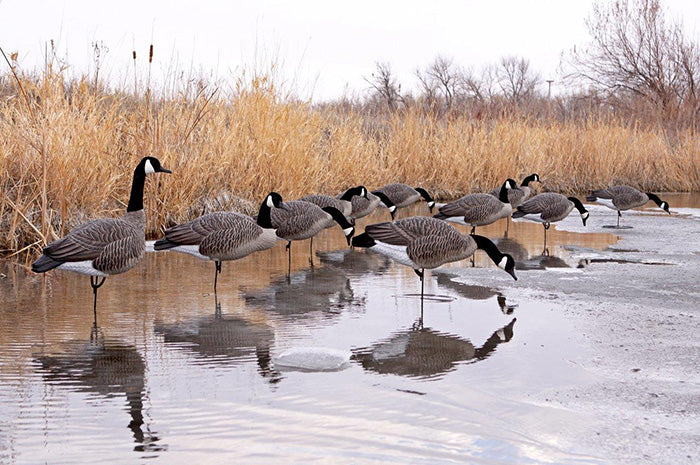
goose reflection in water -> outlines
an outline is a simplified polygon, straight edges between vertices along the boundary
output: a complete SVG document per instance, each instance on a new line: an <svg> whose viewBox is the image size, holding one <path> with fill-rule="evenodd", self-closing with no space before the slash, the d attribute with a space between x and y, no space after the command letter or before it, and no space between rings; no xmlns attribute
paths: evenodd
<svg viewBox="0 0 700 465"><path fill-rule="evenodd" d="M430 328L417 327L398 333L369 347L354 350L352 359L362 365L365 370L385 374L393 374L401 376L421 378L437 378L454 369L457 364L467 362L473 363L485 359L491 355L499 344L510 341L513 336L513 329L516 319L514 318L509 324L493 333L481 347L476 348L469 340L453 335L439 332Z"/></svg>
<svg viewBox="0 0 700 465"><path fill-rule="evenodd" d="M448 273L437 273L437 279L438 285L442 288L447 288L470 300L487 300L495 297L500 310L505 314L509 315L513 313L517 305L508 305L506 297L498 290L486 286L466 284L453 280L459 276Z"/></svg>
<svg viewBox="0 0 700 465"><path fill-rule="evenodd" d="M384 274L390 270L392 263L391 259L383 255L368 252L364 250L350 249L342 249L331 251L317 251L316 254L322 264L332 266L341 271L350 277L365 276L370 274L375 275L379 275Z"/></svg>
<svg viewBox="0 0 700 465"><path fill-rule="evenodd" d="M350 279L339 269L331 266L299 271L292 274L289 279L282 277L275 280L266 288L243 293L246 303L267 308L276 313L296 319L303 317L311 317L318 316L320 311L323 317L335 317L344 309L364 306L364 299L357 298L354 294Z"/></svg>
<svg viewBox="0 0 700 465"><path fill-rule="evenodd" d="M505 236L505 237L493 240L497 246L503 253L507 253L511 255L517 263L529 259L529 254L526 248L518 241L516 239Z"/></svg>
<svg viewBox="0 0 700 465"><path fill-rule="evenodd" d="M525 270L543 270L555 268L572 268L564 259L553 255L550 255L548 250L546 250L542 255L532 256L528 260L518 263L516 261L516 269Z"/></svg>
<svg viewBox="0 0 700 465"><path fill-rule="evenodd" d="M100 330L95 326L92 331L90 341L73 341L68 343L68 348L64 353L36 356L37 369L47 382L68 388L78 392L98 393L108 399L117 394L125 393L127 401L127 407L131 420L128 425L137 444L133 450L143 452L153 452L167 450L167 445L159 444L160 438L146 426L146 432L142 428L144 424L143 409L145 393L145 363L138 351L132 346L119 341L106 341Z"/></svg>
<svg viewBox="0 0 700 465"><path fill-rule="evenodd" d="M549 249L545 248L540 255L530 256L525 247L520 244L516 239L505 237L494 241L504 253L509 253L513 256L516 263L516 269L521 270L543 270L551 268L568 268L572 267L566 261L559 257L550 254Z"/></svg>
<svg viewBox="0 0 700 465"><path fill-rule="evenodd" d="M255 357L260 375L271 383L278 383L281 379L280 374L273 369L271 363L270 349L274 342L274 330L265 323L258 323L235 316L222 314L220 302L216 301L216 309L214 315L202 316L183 322L171 323L156 323L154 331L162 336L166 344L176 344L193 353L201 361L208 364L233 365L246 362Z"/></svg>

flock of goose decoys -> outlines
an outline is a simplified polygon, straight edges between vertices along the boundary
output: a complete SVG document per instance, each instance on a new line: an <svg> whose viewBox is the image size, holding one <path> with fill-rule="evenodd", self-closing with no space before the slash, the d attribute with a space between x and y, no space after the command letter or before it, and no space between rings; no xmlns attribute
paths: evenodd
<svg viewBox="0 0 700 465"><path fill-rule="evenodd" d="M214 283L215 292L222 262L242 258L255 252L272 248L280 240L286 241L291 268L291 245L293 241L311 239L309 252L313 251L313 236L337 223L341 227L349 245L377 252L413 269L421 280L421 304L424 298L424 269L434 269L444 264L468 258L481 248L492 261L516 280L514 258L509 254L505 254L488 238L475 234L476 227L490 224L501 218L522 218L543 223L545 236L551 224L562 220L576 207L585 226L589 213L579 199L550 192L535 195L529 184L540 181L539 174L532 174L524 179L519 187L513 179L507 179L501 187L490 192L469 194L439 207L434 217L416 216L394 220L397 209L409 206L422 199L426 201L431 213L436 203L426 190L399 183L390 184L371 192L363 186L352 187L336 198L328 195L310 195L298 200L284 201L277 192L270 192L261 203L256 218L234 212L214 212L165 230L164 237L155 242L156 251L172 250L215 262L216 267ZM89 275L94 296L94 311L96 315L97 291L107 276L122 273L134 267L144 256L146 216L143 207L144 186L146 175L154 173L172 173L153 157L144 157L134 171L130 197L126 212L122 217L88 221L43 249L43 255L32 264L32 271L42 273L56 268ZM618 212L618 228L621 211L641 206L651 200L669 214L669 205L654 194L641 192L629 186L614 186L593 192L586 200L598 202ZM363 233L355 237L355 220L371 214L380 204L389 210L393 221L367 225ZM449 221L471 226L471 234L461 234Z"/></svg>

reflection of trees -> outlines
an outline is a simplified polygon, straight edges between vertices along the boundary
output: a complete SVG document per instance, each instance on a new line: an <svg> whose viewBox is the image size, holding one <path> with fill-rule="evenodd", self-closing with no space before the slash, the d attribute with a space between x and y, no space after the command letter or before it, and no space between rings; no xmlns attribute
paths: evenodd
<svg viewBox="0 0 700 465"><path fill-rule="evenodd" d="M487 359L500 343L511 341L513 334L514 319L507 325L494 332L481 347L476 348L470 341L457 336L439 332L429 328L411 329L396 333L387 339L374 344L367 348L355 349L352 359L362 365L365 370L385 374L395 374L401 376L428 378L439 376L453 370L456 364L469 361L474 362Z"/></svg>
<svg viewBox="0 0 700 465"><path fill-rule="evenodd" d="M118 341L104 341L98 330L94 328L91 342L75 341L69 343L66 351L59 354L38 356L35 361L39 364L37 369L47 382L68 388L78 392L93 392L109 398L116 394L124 393L127 399L128 411L131 418L128 428L132 431L136 444L134 451L160 451L168 448L159 444L160 438L148 430L144 434L143 402L145 395L145 362L134 347Z"/></svg>
<svg viewBox="0 0 700 465"><path fill-rule="evenodd" d="M324 316L336 316L341 309L362 303L355 297L349 278L340 270L333 267L323 267L293 273L289 279L282 277L275 280L266 288L248 292L244 294L246 303L267 308L276 313L296 318L316 312L323 312Z"/></svg>
<svg viewBox="0 0 700 465"><path fill-rule="evenodd" d="M274 383L280 380L279 375L271 367L270 349L274 342L274 330L266 324L252 322L235 316L223 315L217 302L217 312L213 315L197 317L187 321L168 324L160 323L155 324L155 332L162 335L166 344L186 344L185 348L210 365L214 363L228 365L245 362L255 357L260 374Z"/></svg>

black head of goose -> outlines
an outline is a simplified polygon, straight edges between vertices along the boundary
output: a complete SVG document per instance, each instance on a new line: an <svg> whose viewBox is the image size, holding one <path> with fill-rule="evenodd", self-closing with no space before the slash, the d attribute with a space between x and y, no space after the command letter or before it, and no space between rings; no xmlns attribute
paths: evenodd
<svg viewBox="0 0 700 465"><path fill-rule="evenodd" d="M538 173L533 173L523 179L519 188L524 194L523 198L521 199L520 203L526 200L533 195L533 190L530 186L530 182L541 182ZM513 205L513 208L517 208L517 205Z"/></svg>
<svg viewBox="0 0 700 465"><path fill-rule="evenodd" d="M397 206L394 203L384 192L380 191L375 191L371 193L379 199L379 203L383 204L389 211L389 212L393 221L394 218L397 210Z"/></svg>
<svg viewBox="0 0 700 465"><path fill-rule="evenodd" d="M433 199L424 188L420 187L415 188L403 183L394 183L382 187L373 192L376 196L379 191L386 195L397 208L401 208L409 206L420 200L422 197L427 203L431 213L435 203Z"/></svg>
<svg viewBox="0 0 700 465"><path fill-rule="evenodd" d="M329 195L321 194L314 194L305 196L299 199L300 200L312 203L321 208L328 207L333 207L338 209L348 218L352 218L353 206L353 200L356 196L361 199L367 199L367 189L363 186L357 186L348 189L342 194L336 198ZM327 226L332 228L332 223Z"/></svg>
<svg viewBox="0 0 700 465"><path fill-rule="evenodd" d="M55 268L71 271L90 276L94 295L94 305L93 309L96 315L97 289L101 286L108 275L123 273L134 267L143 257L145 246L145 234L146 218L143 209L143 198L146 175L154 173L172 173L163 167L157 158L149 156L140 160L133 173L130 196L126 213L120 218L111 218L92 220L77 227L66 236L47 245L43 250L43 255L32 264L32 270L37 273L42 273Z"/></svg>

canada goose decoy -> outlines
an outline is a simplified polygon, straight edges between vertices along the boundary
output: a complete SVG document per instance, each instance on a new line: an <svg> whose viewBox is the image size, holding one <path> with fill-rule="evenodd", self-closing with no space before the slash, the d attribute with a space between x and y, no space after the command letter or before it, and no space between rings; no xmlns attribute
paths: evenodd
<svg viewBox="0 0 700 465"><path fill-rule="evenodd" d="M621 228L619 223L622 210L627 210L644 205L651 200L660 208L670 214L669 205L667 202L661 200L656 194L650 193L644 193L630 186L621 185L619 186L613 186L606 189L593 191L591 195L587 197L587 201L596 202L617 211L618 215L617 224L616 228Z"/></svg>
<svg viewBox="0 0 700 465"><path fill-rule="evenodd" d="M279 238L287 241L288 261L288 276L291 271L291 241L309 239L325 229L335 221L341 228L349 245L356 229L339 210L333 207L327 207L321 208L311 203L304 201L290 201L282 203L282 208L273 208L271 214L272 226L276 229L276 233ZM310 263L313 267L313 242L310 241Z"/></svg>
<svg viewBox="0 0 700 465"><path fill-rule="evenodd" d="M397 209L409 206L420 200L422 197L427 203L430 213L432 213L435 203L433 199L426 190L420 187L413 188L406 184L402 183L395 183L384 186L372 192L376 195L383 194L389 198L391 202L395 205ZM392 219L395 217L392 213Z"/></svg>
<svg viewBox="0 0 700 465"><path fill-rule="evenodd" d="M366 197L356 196L352 197L351 202L352 209L351 210L350 217L354 219L358 219L369 215L381 204L388 209L393 220L397 209L396 205L382 192L376 192L374 193L368 192Z"/></svg>
<svg viewBox="0 0 700 465"><path fill-rule="evenodd" d="M508 199L513 209L517 208L521 203L529 198L533 192L529 185L530 182L540 182L539 174L534 173L524 178L520 186L509 190L508 193ZM495 188L489 192L490 195L499 198L500 188Z"/></svg>
<svg viewBox="0 0 700 465"><path fill-rule="evenodd" d="M584 226L589 216L589 212L585 208L581 202L575 197L567 197L561 194L555 193L543 193L537 195L523 203L518 207L517 211L513 213L513 218L523 218L542 223L544 227L544 246L546 251L547 232L551 223L559 221L567 217L574 208L578 210Z"/></svg>
<svg viewBox="0 0 700 465"><path fill-rule="evenodd" d="M72 230L68 235L49 244L43 250L43 255L32 264L32 272L43 273L55 268L71 271L90 276L94 297L93 311L96 320L97 289L104 283L107 276L125 272L132 268L142 259L145 248L145 239L146 217L143 207L143 199L145 179L147 174L159 172L172 173L160 165L159 160L153 157L144 157L134 169L131 191L126 213L120 218L108 218L89 221Z"/></svg>
<svg viewBox="0 0 700 465"><path fill-rule="evenodd" d="M258 251L266 250L273 247L278 239L271 221L271 208L282 208L282 198L277 192L270 192L261 203L256 221L246 215L233 212L216 212L205 215L183 224L174 226L165 230L165 237L155 242L154 247L156 251L172 250L178 252L186 253L205 260L211 260L215 262L215 269L214 292L216 292L218 275L221 271L222 261L237 260Z"/></svg>
<svg viewBox="0 0 700 465"><path fill-rule="evenodd" d="M341 196L337 198L327 195L320 194L308 195L298 200L309 202L314 204L321 208L328 207L333 207L337 209L347 218L352 218L352 198L357 197L367 199L368 190L363 186L358 186L346 190ZM328 227L332 227L333 223L331 222Z"/></svg>
<svg viewBox="0 0 700 465"><path fill-rule="evenodd" d="M474 254L478 248L484 250L496 265L502 268L517 280L514 270L515 262L510 255L502 254L494 244L486 237L474 235L463 235L452 226L444 221L428 217L413 217L395 221L369 225L365 227L365 232L353 239L353 245L370 249L387 256L399 263L412 267L421 280L421 319L424 293L424 270L436 268L444 264L464 259Z"/></svg>
<svg viewBox="0 0 700 465"><path fill-rule="evenodd" d="M489 194L481 193L469 194L455 201L442 206L434 217L440 219L448 219L452 217L463 217L464 224L472 226L471 234L474 234L476 226L481 226L490 224L501 218L510 216L512 212L511 204L509 202L509 191L516 188L515 181L509 178L504 182L499 191L498 199Z"/></svg>

